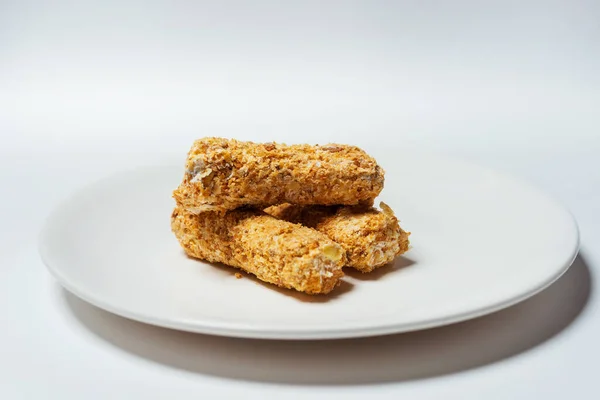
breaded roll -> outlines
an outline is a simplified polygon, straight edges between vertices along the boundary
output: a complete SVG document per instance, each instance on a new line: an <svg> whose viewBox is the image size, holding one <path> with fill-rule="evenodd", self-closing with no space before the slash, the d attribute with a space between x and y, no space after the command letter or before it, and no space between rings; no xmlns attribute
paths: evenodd
<svg viewBox="0 0 600 400"><path fill-rule="evenodd" d="M342 268L346 262L346 256L343 248L323 234L315 230L275 218L260 211L250 210L236 210L225 213L211 212L193 214L180 207L176 207L171 216L171 224L172 230L185 251L189 256L212 262L218 262L242 269L256 276L260 280L311 294L328 293L336 287L339 278L343 276Z"/></svg>
<svg viewBox="0 0 600 400"><path fill-rule="evenodd" d="M285 204L266 208L265 212L275 217L316 229L344 248L348 259L347 265L363 272L369 272L392 261L395 257L406 252L409 247L409 234L399 227L399 222L390 207L381 202L382 212L373 207L349 206L332 207L318 206L300 206Z"/></svg>
<svg viewBox="0 0 600 400"><path fill-rule="evenodd" d="M182 182L173 194L178 205L193 213L208 211L225 211L247 205L264 207L284 203L304 205L353 205L362 204L371 205L382 189L384 182L384 171L373 158L355 146L333 144L321 146L301 145L290 145L271 143L262 144L217 138L205 138L195 141L187 156L186 169Z"/></svg>

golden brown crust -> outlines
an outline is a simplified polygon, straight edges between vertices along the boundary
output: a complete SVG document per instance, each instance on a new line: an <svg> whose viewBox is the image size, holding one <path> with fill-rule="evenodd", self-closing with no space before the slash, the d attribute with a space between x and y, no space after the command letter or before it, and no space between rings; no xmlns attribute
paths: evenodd
<svg viewBox="0 0 600 400"><path fill-rule="evenodd" d="M284 203L307 205L319 204L324 205L342 204L347 205L367 204L371 205L382 189L384 182L384 172L374 159L355 146L333 144L321 146L301 145L290 145L271 143L262 144L217 138L205 138L195 141L188 154L184 179L173 194L178 205L194 213L206 211L225 211L246 205L265 206Z"/></svg>
<svg viewBox="0 0 600 400"><path fill-rule="evenodd" d="M391 209L385 203L381 203L382 212L372 207L348 206L335 207L317 206L299 206L287 204L269 207L264 211L271 215L284 220L305 225L322 232L345 249L348 259L348 265L363 272L369 272L392 261L395 257L406 252L409 247L409 233L401 229L398 220Z"/></svg>
<svg viewBox="0 0 600 400"><path fill-rule="evenodd" d="M190 256L213 262L219 262L242 269L257 276L260 280L311 294L327 293L334 289L343 274L342 269L346 261L345 253L342 247L324 235L312 229L274 218L260 211L250 210L235 210L222 214L215 212L205 212L198 214L193 214L177 206L173 212L171 218L171 227L184 250Z"/></svg>

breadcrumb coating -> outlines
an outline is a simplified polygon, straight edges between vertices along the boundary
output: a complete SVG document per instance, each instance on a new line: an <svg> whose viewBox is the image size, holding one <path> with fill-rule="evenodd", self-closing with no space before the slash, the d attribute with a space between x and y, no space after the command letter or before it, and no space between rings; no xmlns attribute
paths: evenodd
<svg viewBox="0 0 600 400"><path fill-rule="evenodd" d="M290 145L271 143L264 144L209 137L195 141L187 156L186 171L181 184L172 194L178 205L194 213L209 211L225 211L248 205L265 206L287 203L303 205L350 205L365 204L370 206L383 188L384 182L384 172L374 159L358 147L338 144L318 145Z"/></svg>
<svg viewBox="0 0 600 400"><path fill-rule="evenodd" d="M364 272L369 272L392 261L395 257L406 252L409 248L409 232L405 232L399 225L399 222L391 208L384 203L381 203L382 212L373 207L349 206L332 207L320 206L301 206L286 204L270 207L264 210L268 214L281 219L313 228L326 235L332 240L341 245L346 251L349 266Z"/></svg>
<svg viewBox="0 0 600 400"><path fill-rule="evenodd" d="M327 293L334 289L343 275L342 268L346 262L346 255L344 249L325 235L315 230L289 222L277 219L260 211L244 209L231 211L224 214L216 212L191 213L180 207L175 207L171 217L171 228L184 250L189 256L213 262L218 262L242 269L253 274L260 280L311 294Z"/></svg>

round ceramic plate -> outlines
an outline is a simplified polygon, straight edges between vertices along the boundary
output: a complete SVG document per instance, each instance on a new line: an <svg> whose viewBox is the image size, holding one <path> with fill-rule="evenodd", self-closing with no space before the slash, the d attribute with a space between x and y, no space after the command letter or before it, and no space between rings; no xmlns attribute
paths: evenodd
<svg viewBox="0 0 600 400"><path fill-rule="evenodd" d="M347 268L342 284L328 296L311 296L263 283L249 275L235 279L237 270L223 265L215 265L186 257L170 230L170 216L174 203L170 195L182 177L181 166L146 168L114 175L82 190L57 209L50 217L40 236L40 254L52 273L65 288L86 301L116 314L151 324L189 331L239 337L293 339L318 339L368 336L414 330L447 324L483 315L519 302L550 285L570 266L578 250L578 230L572 216L554 201L527 185L492 171L459 161L436 157L405 157L384 161L386 184L380 198L394 209L403 227L411 232L412 249L393 263L364 276Z"/></svg>

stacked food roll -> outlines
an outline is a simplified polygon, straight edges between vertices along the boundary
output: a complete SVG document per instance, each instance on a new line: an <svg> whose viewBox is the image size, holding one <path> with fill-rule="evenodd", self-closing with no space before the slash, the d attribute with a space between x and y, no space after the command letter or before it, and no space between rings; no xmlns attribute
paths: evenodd
<svg viewBox="0 0 600 400"><path fill-rule="evenodd" d="M401 229L393 211L382 202L380 211L372 206L384 186L384 172L374 159L358 147L335 144L320 146L244 142L219 138L205 138L195 141L187 156L185 173L182 182L173 194L177 204L171 218L172 230L188 256L212 262L219 262L245 270L265 282L311 294L328 293L338 285L344 265L366 273L384 265L409 249L408 233Z"/></svg>

